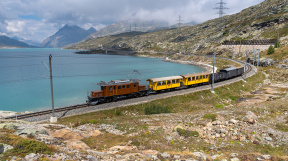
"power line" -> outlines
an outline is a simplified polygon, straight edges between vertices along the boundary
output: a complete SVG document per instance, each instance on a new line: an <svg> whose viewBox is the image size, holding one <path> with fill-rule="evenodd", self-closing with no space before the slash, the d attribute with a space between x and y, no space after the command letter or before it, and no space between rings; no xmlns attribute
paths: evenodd
<svg viewBox="0 0 288 161"><path fill-rule="evenodd" d="M222 1L224 0L220 0L220 2L216 4L219 4L219 7L213 8L219 10L216 14L219 14L219 20L220 30L222 28L221 25L223 25L223 15L227 13L224 12L224 10L230 9L224 6L224 5L228 4Z"/></svg>

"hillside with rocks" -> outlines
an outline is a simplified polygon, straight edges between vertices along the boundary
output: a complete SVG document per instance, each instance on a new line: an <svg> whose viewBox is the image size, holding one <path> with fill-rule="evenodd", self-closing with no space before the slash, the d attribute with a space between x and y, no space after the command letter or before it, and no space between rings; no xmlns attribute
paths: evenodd
<svg viewBox="0 0 288 161"><path fill-rule="evenodd" d="M137 35L129 34L129 33L103 37L94 38L70 47L68 48L77 49L84 49L88 50L97 48L102 45L103 48L110 49L128 48L135 51L164 52L175 52L199 54L202 52L211 52L212 49L227 40L232 41L239 40L278 39L278 32L282 44L287 43L288 34L287 32L288 8L286 0L267 0L259 4L248 8L234 15L228 15L223 17L223 23L219 25L219 18L215 19L204 22L204 23L192 26L186 26L175 29L170 29L146 33L140 33Z"/></svg>

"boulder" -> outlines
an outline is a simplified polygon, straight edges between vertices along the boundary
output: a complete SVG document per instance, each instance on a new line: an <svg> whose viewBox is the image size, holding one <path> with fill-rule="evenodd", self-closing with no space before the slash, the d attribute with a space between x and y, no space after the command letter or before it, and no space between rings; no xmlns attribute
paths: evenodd
<svg viewBox="0 0 288 161"><path fill-rule="evenodd" d="M25 129L21 129L13 133L16 135L23 135L24 134L34 136L36 135L37 130L28 128L23 128Z"/></svg>
<svg viewBox="0 0 288 161"><path fill-rule="evenodd" d="M253 124L257 122L258 118L257 117L253 112L249 111L248 111L242 120L242 121L247 122L251 124Z"/></svg>
<svg viewBox="0 0 288 161"><path fill-rule="evenodd" d="M25 156L24 159L27 161L31 161L38 160L38 158L36 154L34 153L30 153L30 154Z"/></svg>
<svg viewBox="0 0 288 161"><path fill-rule="evenodd" d="M161 157L164 158L170 158L170 154L169 154L165 152L161 154Z"/></svg>
<svg viewBox="0 0 288 161"><path fill-rule="evenodd" d="M88 136L82 133L77 131L73 131L66 129L63 129L59 130L53 133L51 133L51 136L55 138L60 138L64 140L80 140L86 137L88 137Z"/></svg>
<svg viewBox="0 0 288 161"><path fill-rule="evenodd" d="M69 140L65 141L65 142L68 148L72 149L85 150L83 151L88 150L91 148L88 146L83 142L79 140Z"/></svg>

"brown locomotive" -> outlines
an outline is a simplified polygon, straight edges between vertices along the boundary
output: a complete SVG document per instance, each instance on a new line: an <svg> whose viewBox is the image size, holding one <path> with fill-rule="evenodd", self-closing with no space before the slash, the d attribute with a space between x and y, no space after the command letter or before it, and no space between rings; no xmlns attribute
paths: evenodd
<svg viewBox="0 0 288 161"><path fill-rule="evenodd" d="M89 97L88 95L88 99L87 103L91 104L95 104L103 102L115 101L121 98L136 96L141 96L146 95L148 91L146 89L145 85L139 85L140 80L138 79L131 79L129 80L113 80L109 82L100 82L96 84L100 86L101 86L101 90L93 91L91 91L91 95Z"/></svg>

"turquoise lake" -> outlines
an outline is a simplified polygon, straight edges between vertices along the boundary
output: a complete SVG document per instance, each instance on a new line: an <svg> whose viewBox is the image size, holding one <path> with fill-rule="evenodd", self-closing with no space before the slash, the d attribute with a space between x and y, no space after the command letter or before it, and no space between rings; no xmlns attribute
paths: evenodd
<svg viewBox="0 0 288 161"><path fill-rule="evenodd" d="M49 73L49 55L52 54L52 65L54 92L54 96L55 108L85 103L88 94L92 90L97 90L100 88L96 84L101 81L109 81L119 79L126 79L137 78L142 80L141 84L147 85L146 79L160 77L202 72L204 69L196 66L165 62L160 59L128 56L97 54L83 55L75 54L73 50L51 49L37 49L0 49L0 110L5 111L14 111L18 112L33 111L37 111L51 108L51 97Z"/></svg>

